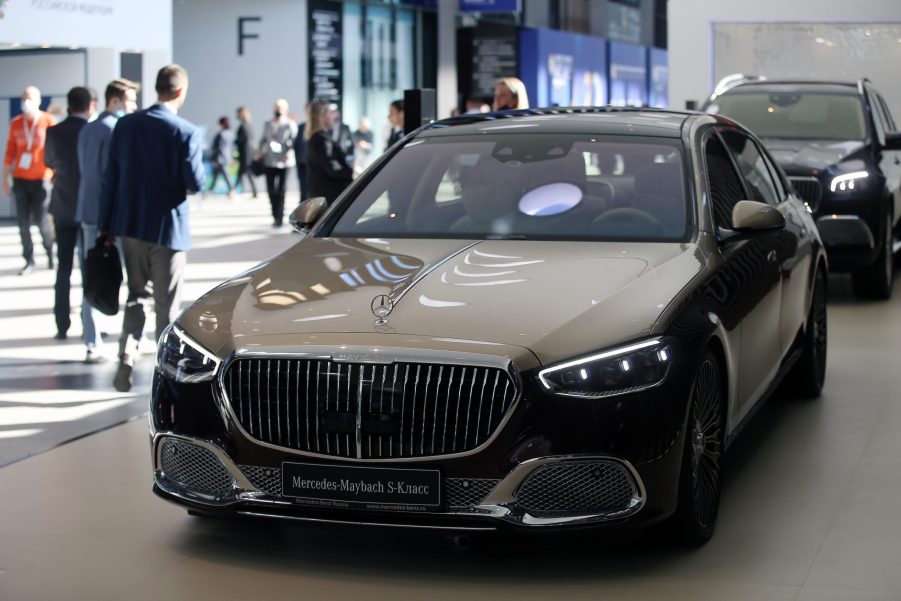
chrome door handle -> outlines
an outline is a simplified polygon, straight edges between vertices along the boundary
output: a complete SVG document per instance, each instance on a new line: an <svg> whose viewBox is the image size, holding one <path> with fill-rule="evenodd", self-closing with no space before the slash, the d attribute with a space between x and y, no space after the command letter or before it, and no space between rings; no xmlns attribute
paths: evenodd
<svg viewBox="0 0 901 601"><path fill-rule="evenodd" d="M770 250L767 254L767 260L772 263L776 262L777 260L777 254L775 250Z"/></svg>

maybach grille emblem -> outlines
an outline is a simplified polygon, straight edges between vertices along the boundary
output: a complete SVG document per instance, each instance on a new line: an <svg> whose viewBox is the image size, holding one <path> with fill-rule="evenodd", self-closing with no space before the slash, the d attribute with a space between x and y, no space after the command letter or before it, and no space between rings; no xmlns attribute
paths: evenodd
<svg viewBox="0 0 901 601"><path fill-rule="evenodd" d="M374 297L371 303L371 309L373 314L377 319L375 323L377 325L385 325L389 323L387 319L394 307L394 302L390 296L385 294Z"/></svg>

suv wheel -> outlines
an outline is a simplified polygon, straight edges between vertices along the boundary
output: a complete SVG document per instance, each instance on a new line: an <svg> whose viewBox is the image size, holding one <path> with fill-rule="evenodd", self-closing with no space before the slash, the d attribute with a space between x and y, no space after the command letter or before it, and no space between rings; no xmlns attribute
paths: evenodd
<svg viewBox="0 0 901 601"><path fill-rule="evenodd" d="M888 300L891 296L894 271L894 262L893 243L894 239L891 212L885 216L885 223L879 256L873 264L853 274L852 279L853 288L856 295L862 298L870 298L880 300Z"/></svg>

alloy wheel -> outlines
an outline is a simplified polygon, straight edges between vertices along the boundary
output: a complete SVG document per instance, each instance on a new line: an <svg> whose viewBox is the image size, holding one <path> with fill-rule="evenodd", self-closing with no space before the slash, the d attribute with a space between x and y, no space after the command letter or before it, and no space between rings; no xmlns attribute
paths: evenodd
<svg viewBox="0 0 901 601"><path fill-rule="evenodd" d="M691 487L695 510L699 523L707 527L715 521L719 502L720 474L720 458L722 447L723 412L720 396L720 377L716 364L708 357L702 363L693 389L691 418L689 431L691 459Z"/></svg>

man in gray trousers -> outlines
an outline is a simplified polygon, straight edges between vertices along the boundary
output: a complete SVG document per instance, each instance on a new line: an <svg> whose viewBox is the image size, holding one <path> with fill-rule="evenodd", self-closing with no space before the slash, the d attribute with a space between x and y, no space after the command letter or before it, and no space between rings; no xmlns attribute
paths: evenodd
<svg viewBox="0 0 901 601"><path fill-rule="evenodd" d="M94 246L97 238L100 207L99 203L103 177L107 165L109 141L117 120L127 114L133 113L137 108L137 98L138 84L125 79L116 79L108 84L105 91L105 108L96 119L82 128L77 139L77 153L80 178L75 219L82 225L78 252L82 262L86 257L87 251ZM102 352L103 341L94 319L95 310L84 299L82 305L83 336L86 347L85 363L94 363L106 360Z"/></svg>
<svg viewBox="0 0 901 601"><path fill-rule="evenodd" d="M117 235L121 237L127 278L128 295L119 347L119 364L114 380L115 389L123 393L131 389L133 366L145 320L145 304L152 299L156 316L156 334L158 338L179 311L186 256L190 241L188 193L201 191L206 175L202 161L202 141L198 128L176 114L188 95L188 73L178 65L167 65L158 71L155 87L159 101L150 108L122 117L117 123L110 140L110 150L101 190L99 232L111 245Z"/></svg>

